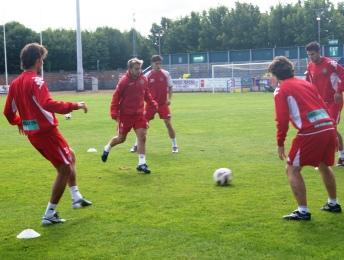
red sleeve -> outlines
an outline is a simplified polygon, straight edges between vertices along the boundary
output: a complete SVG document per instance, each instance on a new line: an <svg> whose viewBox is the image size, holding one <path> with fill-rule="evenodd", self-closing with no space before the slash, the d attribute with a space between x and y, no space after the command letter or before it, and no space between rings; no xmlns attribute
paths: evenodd
<svg viewBox="0 0 344 260"><path fill-rule="evenodd" d="M309 66L308 64L307 69L305 73L306 79L305 77L306 81L311 82L311 79Z"/></svg>
<svg viewBox="0 0 344 260"><path fill-rule="evenodd" d="M116 87L116 88L113 94L111 103L110 108L110 114L112 119L116 119L118 117L119 113L119 106L124 88L125 86L125 82L124 80L120 80Z"/></svg>
<svg viewBox="0 0 344 260"><path fill-rule="evenodd" d="M331 64L334 69L335 72L339 78L341 82L341 83L338 84L338 88L337 91L342 92L344 91L344 84L343 86L344 78L344 70L343 66L342 66L335 61L331 61Z"/></svg>
<svg viewBox="0 0 344 260"><path fill-rule="evenodd" d="M65 114L69 113L74 110L78 110L78 105L77 103L58 101L53 100L50 94L47 86L46 83L41 80L41 82L38 82L36 78L35 82L36 81L37 86L34 86L33 90L33 94L36 99L35 101L44 109L52 113Z"/></svg>
<svg viewBox="0 0 344 260"><path fill-rule="evenodd" d="M13 125L21 125L21 120L20 116L18 116L17 112L17 108L12 94L11 87L9 89L9 93L8 93L5 105L4 110L3 112L9 123Z"/></svg>
<svg viewBox="0 0 344 260"><path fill-rule="evenodd" d="M286 98L284 94L280 89L281 88L277 88L274 95L275 105L276 120L277 134L277 145L280 147L284 146L284 144L287 134L289 126L289 109Z"/></svg>

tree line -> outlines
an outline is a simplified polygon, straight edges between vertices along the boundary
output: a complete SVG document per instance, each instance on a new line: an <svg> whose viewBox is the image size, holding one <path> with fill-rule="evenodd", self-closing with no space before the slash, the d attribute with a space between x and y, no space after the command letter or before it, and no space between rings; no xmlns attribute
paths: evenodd
<svg viewBox="0 0 344 260"><path fill-rule="evenodd" d="M292 46L303 45L318 38L318 28L317 17L320 16L321 32L321 43L325 44L330 39L338 39L340 43L344 43L344 1L334 5L330 0L306 0L291 4L279 4L270 8L269 12L261 12L257 5L237 2L233 8L221 6L200 12L192 12L188 15L174 20L162 17L160 23L154 23L151 28L150 34L146 37L133 30L122 32L116 29L108 27L98 28L94 31L82 31L83 51L83 65L86 70L109 70L126 67L126 62L132 55L132 37L135 32L138 56L148 62L151 55L157 53L160 47L162 53L190 52L203 51L218 51L222 50ZM49 54L45 64L45 71L76 71L76 35L74 30L58 29L48 29L42 32L44 46L48 48ZM39 42L39 33L32 30L17 22L6 23L6 35L8 66L9 73L16 73L20 72L19 54L22 47L29 42ZM3 34L3 27L0 27L0 71L4 71Z"/></svg>

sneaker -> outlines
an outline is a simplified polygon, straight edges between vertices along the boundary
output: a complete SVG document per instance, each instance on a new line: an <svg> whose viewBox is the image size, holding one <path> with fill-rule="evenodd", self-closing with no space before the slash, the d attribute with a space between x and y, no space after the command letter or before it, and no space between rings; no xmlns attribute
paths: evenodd
<svg viewBox="0 0 344 260"><path fill-rule="evenodd" d="M75 209L83 208L89 206L93 205L92 204L92 202L85 199L86 198L82 198L77 201L72 203L72 208Z"/></svg>
<svg viewBox="0 0 344 260"><path fill-rule="evenodd" d="M102 156L101 155L101 160L104 162L106 162L109 154L109 152L106 152L104 149Z"/></svg>
<svg viewBox="0 0 344 260"><path fill-rule="evenodd" d="M44 216L42 220L42 225L46 226L49 225L64 223L66 220L59 217L57 212L55 212L52 216L48 217Z"/></svg>
<svg viewBox="0 0 344 260"><path fill-rule="evenodd" d="M172 153L178 153L179 152L178 147L172 147Z"/></svg>
<svg viewBox="0 0 344 260"><path fill-rule="evenodd" d="M132 148L130 150L131 153L133 153L137 152L137 145L136 145L132 146Z"/></svg>
<svg viewBox="0 0 344 260"><path fill-rule="evenodd" d="M340 167L344 167L344 159L340 158L339 158L337 163L336 166Z"/></svg>
<svg viewBox="0 0 344 260"><path fill-rule="evenodd" d="M297 210L294 211L288 215L283 216L283 219L286 220L294 220L299 221L303 220L307 221L311 220L311 213L307 212L308 213L302 213Z"/></svg>
<svg viewBox="0 0 344 260"><path fill-rule="evenodd" d="M326 203L321 209L321 210L330 212L335 213L340 213L342 212L341 205L337 203L336 205L331 205L333 204Z"/></svg>
<svg viewBox="0 0 344 260"><path fill-rule="evenodd" d="M149 169L147 164L141 164L143 165L138 165L137 167L137 171L140 172L142 172L146 174L150 174L151 172Z"/></svg>

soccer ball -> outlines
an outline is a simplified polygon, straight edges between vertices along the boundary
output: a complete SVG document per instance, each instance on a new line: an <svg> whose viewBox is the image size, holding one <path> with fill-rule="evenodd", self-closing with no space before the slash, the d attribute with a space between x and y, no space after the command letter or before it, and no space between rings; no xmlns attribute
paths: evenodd
<svg viewBox="0 0 344 260"><path fill-rule="evenodd" d="M72 118L72 114L70 113L66 114L65 113L65 118L66 120L70 120Z"/></svg>
<svg viewBox="0 0 344 260"><path fill-rule="evenodd" d="M230 169L226 168L220 168L216 170L213 175L214 181L220 186L224 186L229 185L233 178L232 172Z"/></svg>

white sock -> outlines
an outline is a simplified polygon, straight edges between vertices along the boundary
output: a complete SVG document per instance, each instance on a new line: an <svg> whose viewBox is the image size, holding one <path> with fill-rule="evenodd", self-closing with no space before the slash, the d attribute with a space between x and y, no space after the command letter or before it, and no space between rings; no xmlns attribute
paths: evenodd
<svg viewBox="0 0 344 260"><path fill-rule="evenodd" d="M78 186L71 186L70 189L70 191L73 202L75 202L83 198L81 194L78 189Z"/></svg>
<svg viewBox="0 0 344 260"><path fill-rule="evenodd" d="M298 206L298 211L303 214L308 213L308 211L309 211L307 206Z"/></svg>
<svg viewBox="0 0 344 260"><path fill-rule="evenodd" d="M335 198L336 199L328 198L328 203L334 206L335 205L337 204L337 199Z"/></svg>
<svg viewBox="0 0 344 260"><path fill-rule="evenodd" d="M46 209L45 214L45 215L43 216L48 217L52 216L55 212L55 211L57 204L54 204L49 202Z"/></svg>
<svg viewBox="0 0 344 260"><path fill-rule="evenodd" d="M339 152L339 158L344 159L344 150L340 151Z"/></svg>
<svg viewBox="0 0 344 260"><path fill-rule="evenodd" d="M138 147L136 146L138 146L138 142L136 138L134 146Z"/></svg>
<svg viewBox="0 0 344 260"><path fill-rule="evenodd" d="M144 154L139 154L139 165L146 164L146 159Z"/></svg>
<svg viewBox="0 0 344 260"><path fill-rule="evenodd" d="M108 144L104 147L104 151L109 152L110 152L111 148L112 147Z"/></svg>
<svg viewBox="0 0 344 260"><path fill-rule="evenodd" d="M172 147L177 147L177 143L176 138L171 138L172 143Z"/></svg>

